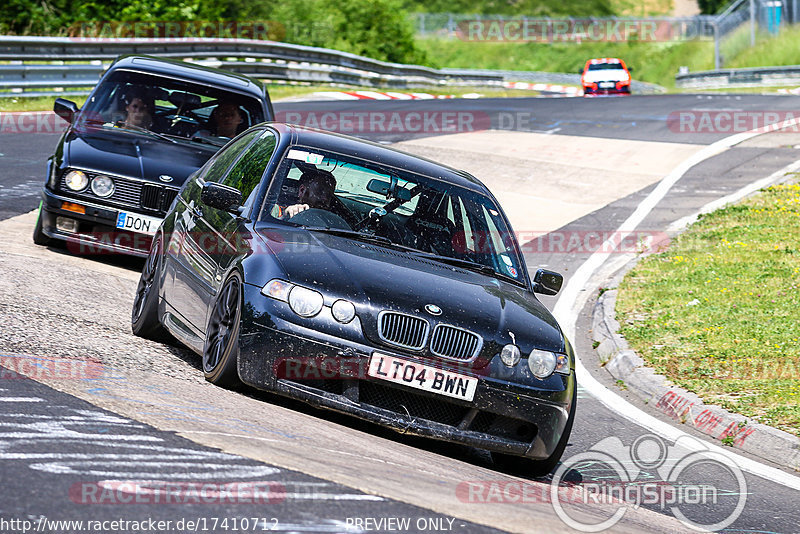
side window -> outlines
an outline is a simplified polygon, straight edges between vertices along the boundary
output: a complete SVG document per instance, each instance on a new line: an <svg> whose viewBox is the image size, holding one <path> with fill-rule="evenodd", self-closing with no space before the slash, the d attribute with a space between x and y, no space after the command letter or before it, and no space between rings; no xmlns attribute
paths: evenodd
<svg viewBox="0 0 800 534"><path fill-rule="evenodd" d="M240 190L245 200L261 180L263 173L275 150L277 140L274 133L268 130L262 132L258 140L246 149L227 175L220 183Z"/></svg>
<svg viewBox="0 0 800 534"><path fill-rule="evenodd" d="M202 177L206 181L218 181L225 176L226 172L242 150L258 135L264 132L260 130L256 130L241 137L215 156L211 163L206 169Z"/></svg>

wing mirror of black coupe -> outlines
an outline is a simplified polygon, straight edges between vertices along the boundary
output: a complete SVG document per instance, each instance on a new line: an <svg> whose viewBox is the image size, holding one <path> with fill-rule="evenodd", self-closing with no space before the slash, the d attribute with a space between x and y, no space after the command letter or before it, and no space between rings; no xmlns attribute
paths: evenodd
<svg viewBox="0 0 800 534"><path fill-rule="evenodd" d="M392 183L376 179L373 179L368 182L367 187L368 191L382 195L387 196L391 191L393 198L398 198L407 203L411 198L411 192L409 189L401 188L395 188L392 191Z"/></svg>
<svg viewBox="0 0 800 534"><path fill-rule="evenodd" d="M235 214L239 214L239 208L242 202L242 193L237 189L214 182L206 182L203 186L201 195L201 199L203 203L211 207Z"/></svg>
<svg viewBox="0 0 800 534"><path fill-rule="evenodd" d="M533 289L535 293L539 293L544 295L553 296L559 292L563 283L563 277L561 274L541 268L535 272Z"/></svg>
<svg viewBox="0 0 800 534"><path fill-rule="evenodd" d="M61 98L57 98L54 103L54 112L61 118L69 123L73 123L74 116L78 113L79 109L75 102Z"/></svg>

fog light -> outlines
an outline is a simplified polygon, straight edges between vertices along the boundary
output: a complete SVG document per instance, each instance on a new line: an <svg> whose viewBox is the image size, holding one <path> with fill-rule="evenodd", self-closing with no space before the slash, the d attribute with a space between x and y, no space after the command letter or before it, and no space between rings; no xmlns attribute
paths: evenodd
<svg viewBox="0 0 800 534"><path fill-rule="evenodd" d="M98 196L104 198L111 196L114 192L115 188L114 183L108 176L100 175L94 178L91 183L91 190Z"/></svg>
<svg viewBox="0 0 800 534"><path fill-rule="evenodd" d="M500 354L500 358L505 365L509 367L514 367L520 360L521 355L519 349L516 345L512 344L506 344L503 348Z"/></svg>
<svg viewBox="0 0 800 534"><path fill-rule="evenodd" d="M533 349L528 358L528 364L531 371L536 378L543 379L549 377L554 371L556 367L557 359L555 354L551 352L537 349Z"/></svg>
<svg viewBox="0 0 800 534"><path fill-rule="evenodd" d="M299 286L294 286L289 293L289 304L292 310L298 315L302 317L312 317L318 314L321 310L323 306L323 296L319 292Z"/></svg>
<svg viewBox="0 0 800 534"><path fill-rule="evenodd" d="M77 220L66 217L57 216L56 219L56 228L60 231L71 233L77 232L78 226L78 222Z"/></svg>
<svg viewBox="0 0 800 534"><path fill-rule="evenodd" d="M86 188L88 184L88 178L86 174L81 171L73 170L68 173L65 178L65 182L68 188L74 191L80 191Z"/></svg>
<svg viewBox="0 0 800 534"><path fill-rule="evenodd" d="M345 324L350 322L355 316L355 308L353 304L347 300L339 299L331 307L333 317L339 322Z"/></svg>

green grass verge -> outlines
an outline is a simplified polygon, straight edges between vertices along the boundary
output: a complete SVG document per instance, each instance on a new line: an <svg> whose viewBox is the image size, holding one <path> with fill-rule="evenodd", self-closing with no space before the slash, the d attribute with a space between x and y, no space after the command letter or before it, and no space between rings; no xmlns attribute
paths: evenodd
<svg viewBox="0 0 800 534"><path fill-rule="evenodd" d="M674 78L680 66L687 66L692 72L714 69L714 42L709 40L660 43L634 42L565 43L555 44L530 43L474 42L463 41L456 38L422 38L417 41L435 66L558 72L575 73L588 59L596 57L620 57L635 69L632 76L637 80L658 84L670 89L676 88ZM796 53L800 46L800 27L786 27L777 37L759 32L755 46L751 48L749 26L744 25L721 42L721 53L725 67L734 68L795 65L800 64L800 56Z"/></svg>
<svg viewBox="0 0 800 534"><path fill-rule="evenodd" d="M420 46L435 65L456 68L475 68L576 73L588 59L596 57L620 57L634 68L633 76L637 80L655 83L670 88L675 87L674 78L680 66L689 66L691 70L707 70L713 68L713 42L701 41L666 43L651 43L635 42L621 43L607 42L578 44L574 43L549 44L533 43L471 42L455 39L426 38L418 41Z"/></svg>
<svg viewBox="0 0 800 534"><path fill-rule="evenodd" d="M740 29L735 38L745 43L739 43L735 54L729 53L725 62L725 66L734 68L768 66L784 66L800 64L800 56L797 52L800 48L800 26L785 27L777 37L771 36L759 32L755 47L749 47L749 29L745 28Z"/></svg>
<svg viewBox="0 0 800 534"><path fill-rule="evenodd" d="M800 183L773 186L737 205L730 206L705 216L672 242L667 251L646 257L626 276L620 286L616 308L622 334L650 366L678 385L696 393L708 403L716 404L763 423L800 435L800 330L798 324L800 269Z"/></svg>
<svg viewBox="0 0 800 534"><path fill-rule="evenodd" d="M38 111L45 111L52 110L56 96L36 97L8 96L0 96L0 112ZM63 97L77 103L80 108L88 96L75 95L67 95Z"/></svg>

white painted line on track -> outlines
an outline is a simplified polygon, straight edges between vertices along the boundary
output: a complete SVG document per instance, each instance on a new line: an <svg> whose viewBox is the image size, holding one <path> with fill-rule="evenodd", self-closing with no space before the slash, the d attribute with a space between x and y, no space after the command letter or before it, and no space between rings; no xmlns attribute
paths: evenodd
<svg viewBox="0 0 800 534"><path fill-rule="evenodd" d="M696 213L673 222L667 229L668 232L674 232L683 230L698 219L701 215L710 213L725 206L736 202L755 192L776 182L782 177L788 173L793 173L800 170L800 160L799 160L775 172L771 175L746 186L736 192L709 203L704 206Z"/></svg>
<svg viewBox="0 0 800 534"><path fill-rule="evenodd" d="M800 117L754 130L733 135L715 142L688 158L661 180L655 189L638 205L636 209L620 226L614 235L623 239L632 232L657 205L688 170L705 160L719 154L735 145L762 134L800 124ZM568 339L574 339L578 314L595 288L590 286L590 280L602 267L609 255L603 252L614 248L614 244L610 238L578 268L570 279L553 309L553 313ZM641 410L604 386L593 377L579 359L575 360L578 383L604 406L632 422L671 441L683 436L691 437L688 433ZM800 478L715 445L689 438L684 444L695 450L704 450L723 455L744 471L796 490L800 490ZM713 205L721 205L722 200L740 198L756 190L756 184L766 183L764 179L743 188L734 194L704 206L700 212Z"/></svg>

